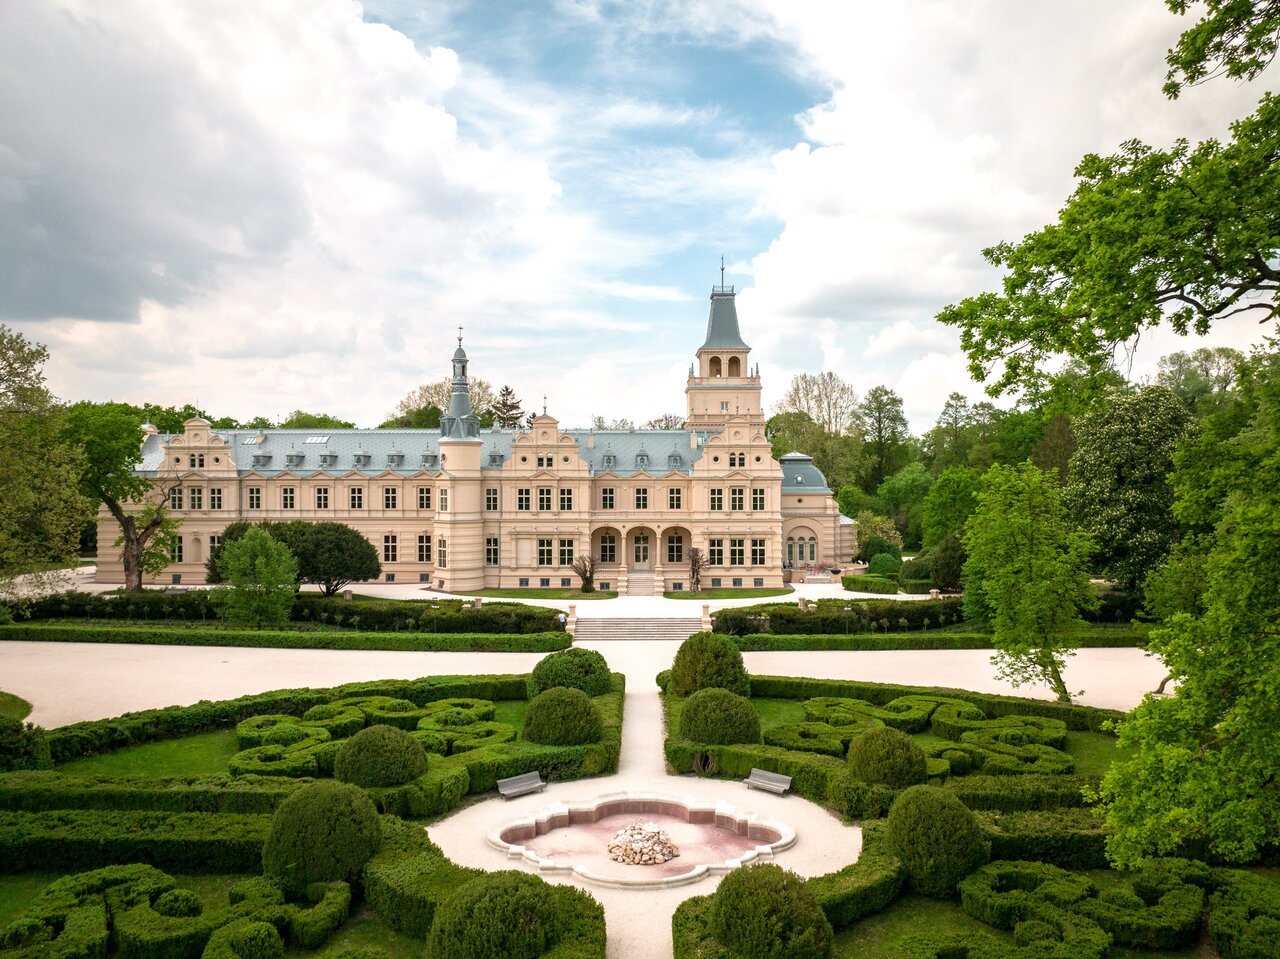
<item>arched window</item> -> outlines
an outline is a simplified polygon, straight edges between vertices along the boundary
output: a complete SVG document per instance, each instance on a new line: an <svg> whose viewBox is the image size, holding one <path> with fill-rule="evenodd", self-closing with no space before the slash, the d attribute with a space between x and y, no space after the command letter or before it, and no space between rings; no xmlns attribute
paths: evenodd
<svg viewBox="0 0 1280 959"><path fill-rule="evenodd" d="M709 368L711 377L720 377L722 374L722 363L721 358L717 356L713 356L710 360Z"/></svg>
<svg viewBox="0 0 1280 959"><path fill-rule="evenodd" d="M733 377L737 377L741 375L741 365L739 357L730 357L728 361L728 376Z"/></svg>

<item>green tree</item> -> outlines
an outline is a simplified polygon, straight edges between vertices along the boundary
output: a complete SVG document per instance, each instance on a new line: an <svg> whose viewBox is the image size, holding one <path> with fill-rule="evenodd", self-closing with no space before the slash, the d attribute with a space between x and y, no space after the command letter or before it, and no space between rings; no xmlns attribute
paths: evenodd
<svg viewBox="0 0 1280 959"><path fill-rule="evenodd" d="M221 549L218 563L222 578L230 585L213 591L209 599L228 623L259 628L282 625L287 622L294 602L299 564L288 548L260 527L252 527L240 538Z"/></svg>
<svg viewBox="0 0 1280 959"><path fill-rule="evenodd" d="M514 389L508 385L504 385L499 392L492 408L494 425L503 429L518 429L525 415L521 402L516 395Z"/></svg>
<svg viewBox="0 0 1280 959"><path fill-rule="evenodd" d="M875 537L895 545L901 551L903 542L901 533L892 519L866 511L861 511L855 518L858 544L865 544Z"/></svg>
<svg viewBox="0 0 1280 959"><path fill-rule="evenodd" d="M427 405L395 416L380 424L379 429L439 429L443 411L440 407L433 405Z"/></svg>
<svg viewBox="0 0 1280 959"><path fill-rule="evenodd" d="M950 467L944 471L930 487L922 505L922 529L924 547L934 547L949 535L960 533L977 506L978 494L982 487L982 476L978 471L965 467Z"/></svg>
<svg viewBox="0 0 1280 959"><path fill-rule="evenodd" d="M924 453L935 473L939 473L948 467L968 464L971 441L970 428L972 421L972 412L965 396L958 392L952 392L947 398L936 424L923 437Z"/></svg>
<svg viewBox="0 0 1280 959"><path fill-rule="evenodd" d="M1226 347L1202 347L1189 353L1181 351L1161 357L1158 362L1156 383L1172 389L1190 412L1202 416L1214 411L1228 398L1236 380L1236 369L1246 358L1239 351Z"/></svg>
<svg viewBox="0 0 1280 959"><path fill-rule="evenodd" d="M355 429L355 424L327 414L312 413L301 410L296 410L291 413L279 424L279 428L286 429Z"/></svg>
<svg viewBox="0 0 1280 959"><path fill-rule="evenodd" d="M1274 341L1242 369L1237 408L1211 418L1200 436L1189 439L1175 457L1176 512L1199 524L1209 512L1215 516L1208 555L1201 564L1205 584L1201 615L1179 613L1149 637L1149 649L1161 656L1174 682L1172 698L1147 697L1117 728L1126 758L1112 766L1101 786L1109 825L1108 854L1115 863L1126 866L1146 856L1204 850L1232 861L1249 862L1280 833L1280 752L1276 748L1276 730L1280 728L1280 539L1280 356Z"/></svg>
<svg viewBox="0 0 1280 959"><path fill-rule="evenodd" d="M287 547L297 560L299 582L320 586L324 596L334 596L348 583L377 579L382 571L376 548L360 532L342 523L293 521L286 523L251 524L244 522L231 523L224 531L222 547L211 551L206 567L208 582L215 583L225 581L221 563L221 551L244 537L250 529L260 528Z"/></svg>
<svg viewBox="0 0 1280 959"><path fill-rule="evenodd" d="M190 403L180 408L168 407L148 403L137 409L141 415L139 422L150 422L161 433L177 434L183 432L183 425L187 420L198 417L208 420L213 427L219 429L236 429L240 426L235 419L228 417L213 418Z"/></svg>
<svg viewBox="0 0 1280 959"><path fill-rule="evenodd" d="M169 516L167 504L170 490L182 484L176 477L148 479L135 471L141 463L139 418L136 408L124 404L80 402L69 407L63 420L63 439L83 450L78 488L90 501L103 503L122 530L116 544L121 547L126 592L141 591L143 573L157 574L170 564L179 524Z"/></svg>
<svg viewBox="0 0 1280 959"><path fill-rule="evenodd" d="M48 354L42 345L29 343L21 334L0 324L0 452L0 519L0 602L20 602L25 594L47 588L51 568L73 565L77 561L80 530L92 507L79 492L78 481L82 467L80 451L60 437L60 413L44 383L42 368ZM25 575L25 587L19 588L15 578Z"/></svg>
<svg viewBox="0 0 1280 959"><path fill-rule="evenodd" d="M851 484L840 485L835 497L841 513L846 516L852 518L863 512L881 515L888 511L886 505L875 496L865 492L858 486Z"/></svg>
<svg viewBox="0 0 1280 959"><path fill-rule="evenodd" d="M823 473L833 491L848 483L856 483L865 475L868 464L864 455L862 443L858 436L827 432L806 412L790 411L776 414L766 422L766 435L770 438L772 455L777 458L794 451L802 452L813 457L814 465Z"/></svg>
<svg viewBox="0 0 1280 959"><path fill-rule="evenodd" d="M1280 100L1266 94L1254 115L1232 124L1233 139L1225 144L1210 139L1192 148L1185 140L1164 151L1130 140L1113 156L1086 155L1077 168L1078 186L1061 211L1059 220L1015 244L1005 242L983 251L989 262L1005 271L1001 293L984 293L943 309L937 319L959 328L973 375L982 380L1002 368L989 389L995 393L1034 379L1045 360L1060 353L1083 360L1092 372L1107 367L1116 348L1168 318L1176 332L1204 334L1218 318L1249 313L1261 322L1276 316L1280 272L1275 263L1280 246Z"/></svg>
<svg viewBox="0 0 1280 959"><path fill-rule="evenodd" d="M908 464L887 478L876 490L877 496L890 508L895 522L901 532L905 543L919 545L921 538L921 515L923 503L933 482L933 478L926 467L919 461Z"/></svg>
<svg viewBox="0 0 1280 959"><path fill-rule="evenodd" d="M447 377L433 383L420 385L399 401L387 421L398 426L401 419L410 418L432 406L442 410L448 409L452 388L452 380ZM468 381L468 394L473 411L482 421L482 425L493 425L493 411L496 399L490 382L476 377L470 377Z"/></svg>
<svg viewBox="0 0 1280 959"><path fill-rule="evenodd" d="M1172 511L1173 491L1168 478L1173 466L1173 450L1190 425L1190 415L1175 393L1166 387L1149 386L1133 393L1111 393L1105 402L1081 419L1076 429L1077 449L1070 462L1070 477L1063 490L1064 506L1095 544L1094 560L1102 572L1128 590L1134 590L1168 555L1179 537L1179 528Z"/></svg>
<svg viewBox="0 0 1280 959"><path fill-rule="evenodd" d="M1275 58L1280 30L1280 0L1206 0L1204 17L1180 36L1177 46L1169 51L1166 59L1169 67L1163 91L1172 99L1176 99L1185 85L1195 85L1205 80L1224 75L1237 80L1253 80ZM1185 15L1192 4L1187 0L1165 0L1169 9L1179 15Z"/></svg>
<svg viewBox="0 0 1280 959"><path fill-rule="evenodd" d="M909 434L907 421L903 409L903 400L891 388L882 385L871 388L859 408L865 423L866 442L870 456L870 467L867 478L869 489L875 489L907 460L906 451Z"/></svg>
<svg viewBox="0 0 1280 959"><path fill-rule="evenodd" d="M1069 630L1081 623L1079 610L1097 607L1097 598L1090 585L1085 565L1091 546L1087 536L1069 528L1056 484L1037 468L1028 463L1017 466L994 465L985 475L976 510L967 522L963 542L968 558L964 566L965 614L968 621L992 625L998 675L1016 685L1039 681L1051 686L1060 702L1071 701L1061 672L1072 650L1066 638Z"/></svg>

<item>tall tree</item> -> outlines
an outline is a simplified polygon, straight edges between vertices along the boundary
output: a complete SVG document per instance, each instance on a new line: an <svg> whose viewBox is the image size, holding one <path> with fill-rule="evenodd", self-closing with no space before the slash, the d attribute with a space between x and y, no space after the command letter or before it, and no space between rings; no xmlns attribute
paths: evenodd
<svg viewBox="0 0 1280 959"><path fill-rule="evenodd" d="M180 408L160 406L156 404L147 403L138 409L142 416L142 421L152 423L160 433L178 434L183 432L183 425L187 420L198 417L208 420L213 427L219 429L236 429L241 425L232 417L212 417L189 402ZM270 423L262 424L269 427Z"/></svg>
<svg viewBox="0 0 1280 959"><path fill-rule="evenodd" d="M60 438L59 412L45 384L42 368L48 354L43 346L29 343L21 334L0 324L0 544L0 602L20 601L25 593L44 589L49 568L73 565L77 559L80 530L92 507L79 493L78 483L81 467L80 451ZM15 580L24 575L24 589Z"/></svg>
<svg viewBox="0 0 1280 959"><path fill-rule="evenodd" d="M826 432L805 412L783 412L770 417L766 425L766 435L770 438L772 454L776 459L795 450L813 457L814 464L825 476L830 488L837 489L846 484L860 481L865 475L868 465L861 441L857 437Z"/></svg>
<svg viewBox="0 0 1280 959"><path fill-rule="evenodd" d="M995 377L989 390L999 392L1032 379L1046 359L1061 353L1081 359L1095 370L1107 367L1118 347L1168 318L1176 332L1205 334L1218 318L1247 314L1262 322L1275 317L1280 276L1275 257L1280 250L1280 99L1266 95L1255 114L1232 125L1233 139L1225 144L1210 139L1193 148L1185 140L1159 151L1136 141L1125 142L1118 154L1106 157L1087 155L1077 168L1078 186L1060 213L1059 221L1015 244L1004 242L983 252L989 262L1005 270L1001 293L984 293L943 309L937 319L958 328L975 378Z"/></svg>
<svg viewBox="0 0 1280 959"><path fill-rule="evenodd" d="M1055 483L1031 463L1018 466L995 465L985 474L976 510L967 523L962 543L968 555L963 571L965 619L992 625L997 674L1015 686L1032 682L1046 683L1063 703L1072 698L1062 675L1067 657L1074 652L1068 641L1069 630L1082 622L1078 611L1098 605L1085 566L1091 546L1086 535L1070 528Z"/></svg>
<svg viewBox="0 0 1280 959"><path fill-rule="evenodd" d="M492 406L492 413L495 426L504 429L514 430L519 428L525 415L521 402L516 395L514 389L508 385L504 385L501 389Z"/></svg>
<svg viewBox="0 0 1280 959"><path fill-rule="evenodd" d="M800 373L794 376L777 409L781 413L804 413L826 433L838 435L861 435L864 427L857 394L852 386L830 370L818 374Z"/></svg>
<svg viewBox="0 0 1280 959"><path fill-rule="evenodd" d="M869 390L859 409L865 421L866 442L870 455L870 466L866 480L870 489L875 489L905 461L905 447L909 434L907 421L903 409L903 400L891 389L881 384Z"/></svg>
<svg viewBox="0 0 1280 959"><path fill-rule="evenodd" d="M301 410L296 410L291 413L280 423L279 427L283 429L355 429L355 424L327 414L312 413Z"/></svg>
<svg viewBox="0 0 1280 959"><path fill-rule="evenodd" d="M63 439L84 450L78 484L82 493L93 502L104 504L121 529L118 544L121 548L126 592L141 591L143 573L159 573L169 564L171 551L176 542L178 523L168 514L168 497L172 488L182 485L179 479L149 479L134 472L141 462L140 425L137 409L124 404L80 402L69 408L63 421Z"/></svg>
<svg viewBox="0 0 1280 959"><path fill-rule="evenodd" d="M219 568L223 579L229 586L214 590L210 598L222 618L230 623L258 628L282 625L288 621L294 601L297 582L298 562L288 548L260 527L250 527L240 539L224 545L219 558Z"/></svg>
<svg viewBox="0 0 1280 959"><path fill-rule="evenodd" d="M1194 85L1222 75L1235 79L1251 80L1263 71L1275 57L1280 36L1280 0L1206 0L1203 18L1182 34L1176 47L1169 51L1166 59L1169 67L1163 91L1172 99L1176 99L1185 85ZM1176 14L1185 15L1192 4L1187 0L1166 0L1167 6Z"/></svg>
<svg viewBox="0 0 1280 959"><path fill-rule="evenodd" d="M1102 785L1109 829L1108 854L1117 865L1129 865L1144 857L1177 853L1189 844L1232 861L1249 862L1280 833L1280 751L1276 747L1276 731L1280 726L1280 540L1280 355L1273 343L1242 369L1238 403L1209 419L1200 435L1189 438L1175 456L1175 511L1194 528L1212 518L1209 553L1196 564L1205 585L1200 614L1178 613L1149 637L1149 648L1163 659L1174 683L1172 698L1147 697L1116 730L1127 757L1111 767Z"/></svg>
<svg viewBox="0 0 1280 959"><path fill-rule="evenodd" d="M935 474L940 473L948 467L966 465L969 461L969 449L972 443L970 432L973 416L967 399L960 392L952 392L947 398L935 426L926 433L923 439L924 452Z"/></svg>
<svg viewBox="0 0 1280 959"><path fill-rule="evenodd" d="M1148 386L1135 393L1115 393L1080 421L1076 430L1078 446L1070 461L1069 479L1063 490L1065 507L1095 544L1094 559L1100 570L1132 592L1168 555L1181 534L1172 511L1173 491L1169 481L1175 447L1190 425L1190 415L1175 393L1166 387Z"/></svg>
<svg viewBox="0 0 1280 959"><path fill-rule="evenodd" d="M207 582L219 583L224 581L221 554L229 545L240 540L252 529L261 529L288 548L297 561L297 579L301 582L319 586L324 595L333 596L350 582L374 580L381 574L381 566L376 549L363 534L344 523L294 521L256 524L245 522L232 523L224 530L222 545L211 551L206 566Z"/></svg>
<svg viewBox="0 0 1280 959"><path fill-rule="evenodd" d="M933 478L923 463L916 462L908 464L887 478L877 489L876 494L891 510L892 517L903 535L904 542L911 547L919 547L921 540L921 516L923 504L933 482Z"/></svg>
<svg viewBox="0 0 1280 959"><path fill-rule="evenodd" d="M1240 351L1225 347L1201 347L1189 353L1181 351L1161 357L1158 361L1156 383L1169 388L1177 394L1189 411L1201 416L1208 414L1220 406L1235 385L1237 367L1246 359Z"/></svg>
<svg viewBox="0 0 1280 959"><path fill-rule="evenodd" d="M930 487L922 505L922 523L923 543L925 547L933 547L948 536L961 533L977 505L978 495L982 487L982 476L978 471L967 467L952 467L945 470Z"/></svg>
<svg viewBox="0 0 1280 959"><path fill-rule="evenodd" d="M435 382L418 386L398 402L387 420L393 423L404 417L411 417L416 413L433 406L441 410L447 410L452 392L452 379L445 378ZM468 392L473 412L479 417L491 417L496 398L490 383L477 377L469 377Z"/></svg>

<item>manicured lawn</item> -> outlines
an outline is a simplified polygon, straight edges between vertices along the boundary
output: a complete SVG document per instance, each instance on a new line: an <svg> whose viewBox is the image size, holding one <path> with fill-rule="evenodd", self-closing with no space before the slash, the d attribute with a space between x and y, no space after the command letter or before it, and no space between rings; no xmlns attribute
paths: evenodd
<svg viewBox="0 0 1280 959"><path fill-rule="evenodd" d="M109 753L77 759L57 766L58 772L92 775L120 775L172 777L226 774L228 760L239 750L233 728L180 738L128 747Z"/></svg>
<svg viewBox="0 0 1280 959"><path fill-rule="evenodd" d="M23 720L31 713L32 705L19 697L10 693L0 692L0 718L15 720Z"/></svg>
<svg viewBox="0 0 1280 959"><path fill-rule="evenodd" d="M695 591L668 591L663 593L664 598L680 600L692 600L703 601L716 599L765 598L787 595L794 591L788 587L768 589L740 588L706 588Z"/></svg>
<svg viewBox="0 0 1280 959"><path fill-rule="evenodd" d="M762 732L775 726L796 723L805 722L803 700L754 698L750 701L760 716Z"/></svg>
<svg viewBox="0 0 1280 959"><path fill-rule="evenodd" d="M422 941L396 932L389 927L366 905L355 906L353 913L320 950L308 950L297 948L286 949L285 956L289 959L335 956L344 951L357 948L378 948L390 959L421 959L424 955L424 945Z"/></svg>
<svg viewBox="0 0 1280 959"><path fill-rule="evenodd" d="M1072 755L1076 764L1076 773L1081 775L1098 776L1105 774L1112 764L1119 759L1126 758L1128 751L1117 747L1115 737L1104 733L1068 731L1066 741L1066 751Z"/></svg>
<svg viewBox="0 0 1280 959"><path fill-rule="evenodd" d="M528 588L502 589L487 589L468 594L488 598L540 599L584 601L604 600L616 598L619 594L615 591L596 590L589 593L583 593L580 589L540 588Z"/></svg>
<svg viewBox="0 0 1280 959"><path fill-rule="evenodd" d="M515 728L518 732L522 730L524 719L528 706L528 701L522 700L494 700L495 712L494 721L505 723Z"/></svg>
<svg viewBox="0 0 1280 959"><path fill-rule="evenodd" d="M56 873L21 873L0 875L0 929L4 929L23 912L47 884L61 877Z"/></svg>

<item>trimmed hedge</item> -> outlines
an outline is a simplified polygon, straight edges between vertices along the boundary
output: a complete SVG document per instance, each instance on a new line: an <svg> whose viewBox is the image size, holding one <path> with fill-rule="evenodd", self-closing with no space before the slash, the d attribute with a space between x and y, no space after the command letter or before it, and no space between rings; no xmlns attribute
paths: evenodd
<svg viewBox="0 0 1280 959"><path fill-rule="evenodd" d="M562 929L550 885L536 876L513 869L477 875L459 887L437 910L428 941L430 954L451 959L489 959L500 956L506 959L540 959L561 937Z"/></svg>
<svg viewBox="0 0 1280 959"><path fill-rule="evenodd" d="M1223 959L1274 959L1276 942L1280 942L1280 884L1250 873L1231 871L1225 873L1220 887L1210 899L1209 935Z"/></svg>
<svg viewBox="0 0 1280 959"><path fill-rule="evenodd" d="M717 940L735 954L760 959L826 959L832 954L833 930L813 893L799 876L775 864L767 863L734 870L724 877L712 897L709 917L711 929Z"/></svg>
<svg viewBox="0 0 1280 959"><path fill-rule="evenodd" d="M878 578L890 578L896 580L903 568L903 562L901 558L890 553L879 553L869 558L866 573L863 577L841 577L856 580L869 576Z"/></svg>
<svg viewBox="0 0 1280 959"><path fill-rule="evenodd" d="M765 633L732 636L734 643L744 652L769 651L839 651L970 649L992 649L990 633L921 632L917 633L862 633L846 635L842 633L833 635L811 634L780 635ZM1143 627L1117 627L1105 629L1092 629L1072 633L1067 641L1079 648L1144 648L1149 634Z"/></svg>
<svg viewBox="0 0 1280 959"><path fill-rule="evenodd" d="M899 585L896 578L896 570L891 570L884 574L865 573L867 574L842 576L841 581L843 588L849 591L890 595L899 593Z"/></svg>
<svg viewBox="0 0 1280 959"><path fill-rule="evenodd" d="M603 731L603 719L598 708L591 698L579 688L553 687L539 694L529 703L524 720L523 736L529 742L551 745L583 745L600 741Z"/></svg>
<svg viewBox="0 0 1280 959"><path fill-rule="evenodd" d="M700 689L687 698L680 715L680 734L682 738L697 743L716 745L752 744L761 742L761 727L759 715L749 700L726 689L713 687Z"/></svg>
<svg viewBox="0 0 1280 959"><path fill-rule="evenodd" d="M36 813L0 811L0 871L67 870L94 868L118 862L141 862L181 872L256 872L261 866L262 849L272 817L221 813L183 813L60 809Z"/></svg>
<svg viewBox="0 0 1280 959"><path fill-rule="evenodd" d="M678 648L670 673L668 692L678 696L688 696L705 688L720 688L739 695L749 695L750 679L743 663L741 652L731 641L716 633L700 632L687 637Z"/></svg>
<svg viewBox="0 0 1280 959"><path fill-rule="evenodd" d="M332 631L304 631L171 628L150 625L135 627L107 625L53 623L0 626L0 641L18 641L137 644L175 646L208 646L254 648L326 649L373 651L443 652L551 652L569 648L573 637L563 632L513 633L411 633Z"/></svg>
<svg viewBox="0 0 1280 959"><path fill-rule="evenodd" d="M1108 868L1105 846L1106 834L1103 821L1095 810L1087 808L1068 808L1040 811L984 812L978 814L979 822L990 845L992 860L1023 860L1050 863L1064 868L1080 870Z"/></svg>
<svg viewBox="0 0 1280 959"><path fill-rule="evenodd" d="M88 810L238 813L270 814L289 795L303 785L305 781L275 777L215 776L192 778L175 778L80 776L48 772L18 772L0 775L0 809L31 812L59 809L83 809Z"/></svg>
<svg viewBox="0 0 1280 959"><path fill-rule="evenodd" d="M851 774L862 781L898 789L924 782L927 774L924 753L911 737L896 729L882 726L870 729L852 741L849 748L848 761Z"/></svg>
<svg viewBox="0 0 1280 959"><path fill-rule="evenodd" d="M900 632L924 629L926 617L932 627L963 622L963 601L957 598L934 600L868 600L851 598L847 599L823 599L816 602L814 611L801 610L797 604L772 603L718 610L714 618L714 632L739 636L767 634L782 636L858 634L891 630ZM868 576L843 577L861 582ZM851 610L846 616L845 607Z"/></svg>
<svg viewBox="0 0 1280 959"><path fill-rule="evenodd" d="M405 731L386 725L374 725L361 730L343 742L335 757L334 774L337 780L366 788L398 786L417 779L428 770L427 756L421 744Z"/></svg>

